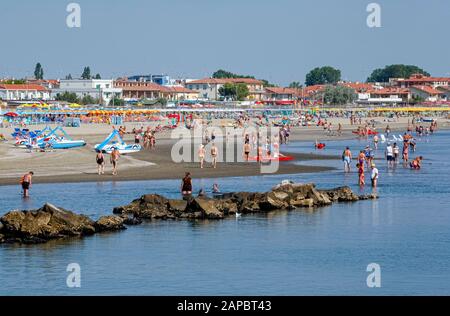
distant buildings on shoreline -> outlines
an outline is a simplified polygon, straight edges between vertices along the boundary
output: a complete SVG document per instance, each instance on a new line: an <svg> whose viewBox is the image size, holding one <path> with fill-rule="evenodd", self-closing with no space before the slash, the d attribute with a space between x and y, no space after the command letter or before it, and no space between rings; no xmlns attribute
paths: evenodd
<svg viewBox="0 0 450 316"><path fill-rule="evenodd" d="M253 78L231 78L173 79L166 75L136 75L128 77L115 79L82 79L42 80L29 79L22 83L10 83L5 80L0 80L0 99L9 103L22 103L36 101L50 101L65 92L76 94L79 99L89 96L97 100L102 104L107 105L114 99L122 99L126 102L138 102L144 100L164 99L170 101L216 101L225 99L220 94L221 88L228 84L246 84L248 91L246 101L271 105L282 105L303 103L312 105L321 103L323 92L326 86L319 85L296 88L276 87L270 87L264 86L264 82ZM450 101L450 78L434 77L429 77L416 73L409 78L393 78L386 84L350 82L339 82L337 86L344 86L353 90L358 104L403 104L420 101L425 102L445 102Z"/></svg>

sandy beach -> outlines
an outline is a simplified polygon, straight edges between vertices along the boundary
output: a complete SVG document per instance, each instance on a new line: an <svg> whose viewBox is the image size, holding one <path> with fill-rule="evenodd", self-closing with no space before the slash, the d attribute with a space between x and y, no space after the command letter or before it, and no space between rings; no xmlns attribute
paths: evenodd
<svg viewBox="0 0 450 316"><path fill-rule="evenodd" d="M177 140L171 138L170 132L163 132L156 135L157 142L156 149L143 150L137 153L122 156L119 163L119 175L111 176L111 166L107 160L105 175L98 176L96 168L94 146L102 141L110 131L112 127L106 124L92 125L75 128L65 128L69 135L76 139L82 138L87 142L87 146L77 149L46 152L34 152L30 153L24 149L15 147L12 140L0 143L0 185L11 185L18 184L20 177L26 172L31 170L35 172L34 183L47 183L121 181L160 179L174 179L181 178L187 170L196 178L228 177L237 176L251 176L260 174L259 164L255 162L220 162L216 169L211 168L208 162L202 170L197 162L181 163L174 163L171 159L171 150L173 145ZM311 141L311 151L299 154L289 154L289 146L282 147L281 153L293 156L295 160L287 162L281 162L277 174L288 174L326 171L332 168L325 166L309 166L307 161L321 159L338 159L340 158L314 154L313 141L326 142L332 140L356 138L352 132L356 127L350 125L348 119L331 118L330 120L335 127L340 122L343 128L342 136L327 136L323 128L314 126L292 128L290 141ZM401 118L398 122L381 122L376 126L379 131L383 130L388 123L392 130L404 131L407 125L408 118ZM230 147L224 139L218 138L215 142L224 155ZM134 127L140 127L142 123L130 123L125 125L130 132ZM131 143L135 140L132 134L128 134L124 137L126 142ZM449 123L443 119L440 123L440 128L447 128ZM0 133L7 135L11 134L11 129L0 129ZM30 129L44 128L42 126L34 126ZM144 126L152 125L156 123L149 123ZM212 124L219 125L219 121Z"/></svg>

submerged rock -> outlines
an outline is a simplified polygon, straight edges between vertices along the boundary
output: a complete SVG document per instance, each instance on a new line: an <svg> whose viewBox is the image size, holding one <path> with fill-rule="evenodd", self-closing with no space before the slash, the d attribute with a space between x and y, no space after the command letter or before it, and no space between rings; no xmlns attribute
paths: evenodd
<svg viewBox="0 0 450 316"><path fill-rule="evenodd" d="M2 233L4 241L19 241L23 243L39 243L54 239L76 236L93 235L96 231L94 221L86 216L76 214L72 212L47 203L40 209L33 211L11 211L0 218L0 221L3 225Z"/></svg>

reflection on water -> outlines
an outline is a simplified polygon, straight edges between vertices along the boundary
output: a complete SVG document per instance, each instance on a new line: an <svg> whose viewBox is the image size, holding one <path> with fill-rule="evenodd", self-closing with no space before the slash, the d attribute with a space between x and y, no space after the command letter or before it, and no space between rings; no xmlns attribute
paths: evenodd
<svg viewBox="0 0 450 316"><path fill-rule="evenodd" d="M449 155L449 133L442 132L426 140L419 141L417 155L423 155L425 159L424 168L417 173L398 165L394 170L388 170L383 157L383 147L376 152L376 162L380 172L379 200L337 204L314 211L306 209L289 212L283 211L229 218L219 221L151 221L118 233L102 234L85 238L51 242L41 245L0 245L0 294L170 294L175 295L200 294L292 294L450 294L450 192ZM104 214L110 214L114 206L123 205L145 193L159 193L172 198L178 198L179 180L70 184L59 185L35 184L30 200L22 200L17 186L0 187L0 215L12 209L30 209L39 207L46 201L96 218ZM218 183L222 191L265 191L286 178L299 182L316 182L321 189L349 184L357 193L366 194L372 192L370 186L360 189L357 183L356 169L350 174L343 174L342 161L318 161L306 163L335 166L337 171L311 174L214 179L193 179L196 192L201 187L210 190L213 183ZM379 263L382 270L382 288L369 290L365 284L367 263ZM67 265L73 262L81 264L82 286L79 290L66 288ZM354 153L365 146L365 142L353 141L330 142L323 153L339 156L345 146L349 145ZM289 151L312 152L311 144L295 143L289 145Z"/></svg>

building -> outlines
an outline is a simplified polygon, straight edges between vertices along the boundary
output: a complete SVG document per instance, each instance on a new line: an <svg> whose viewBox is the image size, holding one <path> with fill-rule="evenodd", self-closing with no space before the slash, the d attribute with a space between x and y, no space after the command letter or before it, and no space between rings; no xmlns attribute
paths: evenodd
<svg viewBox="0 0 450 316"><path fill-rule="evenodd" d="M433 86L421 85L417 85L410 87L411 93L412 98L422 99L426 101L435 102L442 100L442 96L445 94L442 91L432 87Z"/></svg>
<svg viewBox="0 0 450 316"><path fill-rule="evenodd" d="M0 84L0 99L4 101L46 101L51 99L50 92L47 88L40 85L34 84Z"/></svg>
<svg viewBox="0 0 450 316"><path fill-rule="evenodd" d="M443 93L442 94L441 97L447 101L450 101L450 86L445 86L447 87L438 87L438 90Z"/></svg>
<svg viewBox="0 0 450 316"><path fill-rule="evenodd" d="M364 91L359 92L357 101L358 103L379 104L388 104L407 103L411 96L410 90L406 88L390 87L383 88L381 87L374 87L374 88Z"/></svg>
<svg viewBox="0 0 450 316"><path fill-rule="evenodd" d="M450 86L450 78L444 77L431 77L425 76L421 74L415 74L410 76L410 78L406 79L401 78L397 79L391 79L391 83L399 87L404 88L408 88L414 86L430 86L436 88L442 86Z"/></svg>
<svg viewBox="0 0 450 316"><path fill-rule="evenodd" d="M48 89L50 90L59 88L59 80L53 79L28 79L27 78L26 83L31 84L37 84L43 86Z"/></svg>
<svg viewBox="0 0 450 316"><path fill-rule="evenodd" d="M111 79L65 79L60 81L60 87L52 90L52 97L55 98L57 94L61 94L65 92L74 93L80 98L87 96L91 96L92 98L99 99L102 104L108 105L113 98L122 98L122 89L114 87L114 81Z"/></svg>
<svg viewBox="0 0 450 316"><path fill-rule="evenodd" d="M299 96L299 90L290 88L276 87L266 87L265 90L266 91L265 96L265 100L269 101L290 100L294 100L298 98Z"/></svg>
<svg viewBox="0 0 450 316"><path fill-rule="evenodd" d="M137 75L131 76L126 79L129 81L149 82L155 83L161 85L167 85L171 84L171 78L167 75L163 74L159 74L155 75L150 74L148 75Z"/></svg>
<svg viewBox="0 0 450 316"><path fill-rule="evenodd" d="M217 100L221 99L221 96L218 90L222 87L227 83L232 83L236 84L239 83L246 84L248 88L249 92L247 99L252 100L258 101L262 100L265 94L265 90L262 81L256 79L248 78L205 78L203 79L195 80L187 82L186 83L185 87L191 90L197 91L202 99Z"/></svg>
<svg viewBox="0 0 450 316"><path fill-rule="evenodd" d="M114 84L116 88L122 89L122 94L124 99L128 101L134 100L149 99L153 99L164 98L172 101L185 100L197 100L199 96L199 92L180 86L163 86L152 82L136 81L121 80L117 80Z"/></svg>

